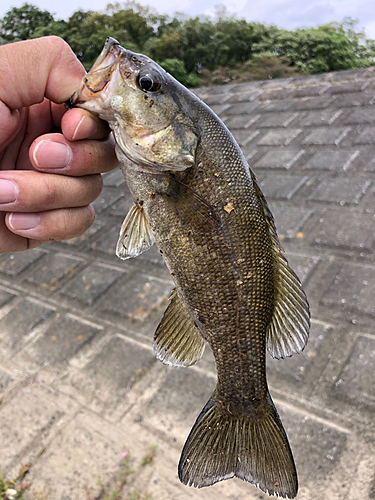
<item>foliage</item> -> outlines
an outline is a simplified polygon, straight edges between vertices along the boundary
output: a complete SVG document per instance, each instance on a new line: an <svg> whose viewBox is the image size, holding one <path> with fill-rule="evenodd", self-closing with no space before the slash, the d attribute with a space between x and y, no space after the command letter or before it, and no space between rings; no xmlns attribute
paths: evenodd
<svg viewBox="0 0 375 500"><path fill-rule="evenodd" d="M147 54L185 85L192 87L207 81L243 81L247 79L279 78L299 73L313 73L369 66L375 63L375 41L368 39L363 31L358 28L358 21L346 17L341 23L335 22L315 28L301 29L290 31L229 16L222 6L217 7L214 17L205 16L190 18L178 13L172 17L158 14L148 7L144 7L132 0L126 2L108 4L105 10L100 12L77 9L67 21L56 19L48 12L26 3L19 8L11 8L0 21L0 44L54 34L65 39L88 70L100 52L107 35L115 38L128 49Z"/></svg>

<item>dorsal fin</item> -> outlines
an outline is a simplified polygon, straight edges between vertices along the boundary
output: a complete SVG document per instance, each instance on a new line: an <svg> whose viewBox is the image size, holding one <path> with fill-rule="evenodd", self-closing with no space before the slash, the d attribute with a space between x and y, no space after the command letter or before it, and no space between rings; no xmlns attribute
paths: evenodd
<svg viewBox="0 0 375 500"><path fill-rule="evenodd" d="M275 280L276 298L273 316L267 330L267 349L274 358L280 359L302 351L307 343L308 339L310 324L310 316L308 303L300 281L289 265L282 253L282 248L278 239L274 220L263 194L260 189L255 176L250 170L256 192L262 204L263 209L266 221L268 225L276 264L275 269Z"/></svg>
<svg viewBox="0 0 375 500"><path fill-rule="evenodd" d="M182 303L175 289L173 289L170 299L171 300L155 333L154 340L154 350L155 356L165 364L177 367L186 367L194 364L202 357L205 345L205 342L186 309Z"/></svg>

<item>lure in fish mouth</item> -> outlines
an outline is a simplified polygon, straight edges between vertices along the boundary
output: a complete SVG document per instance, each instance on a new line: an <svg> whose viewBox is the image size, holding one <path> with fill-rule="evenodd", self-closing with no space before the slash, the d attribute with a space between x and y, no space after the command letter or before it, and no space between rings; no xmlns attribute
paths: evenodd
<svg viewBox="0 0 375 500"><path fill-rule="evenodd" d="M158 359L171 366L186 367L200 361L206 342L210 345L214 356L218 382L214 392L198 417L186 441L178 467L179 478L185 484L201 488L234 477L253 483L270 495L294 498L298 490L297 474L287 437L268 390L266 375L266 348L277 360L301 352L307 343L309 327L309 307L299 279L288 265L278 240L274 220L255 177L233 137L217 116L203 103L149 58L126 50L110 37L98 59L71 100L71 106L78 106L95 113L108 122L114 134L118 159L134 201L121 228L116 254L123 259L135 257L147 249L155 242L170 272L176 287L154 337L154 352Z"/></svg>

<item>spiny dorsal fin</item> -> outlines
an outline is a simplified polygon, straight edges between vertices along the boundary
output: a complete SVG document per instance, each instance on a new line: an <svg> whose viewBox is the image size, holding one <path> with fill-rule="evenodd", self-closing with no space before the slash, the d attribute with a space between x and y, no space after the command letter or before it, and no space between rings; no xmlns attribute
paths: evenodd
<svg viewBox="0 0 375 500"><path fill-rule="evenodd" d="M257 183L255 175L251 172L252 177L255 189L262 204L266 221L269 227L269 233L271 238L276 266L275 272L276 292L275 308L271 322L267 330L267 349L274 358L280 359L302 351L306 345L308 339L310 324L310 318L309 307L306 297L299 279L293 271L288 265L286 258L282 254L282 249L277 237L276 229L273 217L262 192Z"/></svg>
<svg viewBox="0 0 375 500"><path fill-rule="evenodd" d="M171 295L171 300L155 333L154 340L154 350L155 356L165 364L177 367L186 367L194 364L202 357L205 345L205 342L179 297L174 288Z"/></svg>
<svg viewBox="0 0 375 500"><path fill-rule="evenodd" d="M269 494L284 498L293 498L297 495L298 485L297 475L291 450L281 422L270 396L264 405L263 410L258 412L251 411L247 414L233 415L220 406L213 396L204 407L197 419L187 439L181 455L178 470L179 478L183 484L199 488L212 485L223 480L236 477L257 485L261 490Z"/></svg>
<svg viewBox="0 0 375 500"><path fill-rule="evenodd" d="M125 218L121 227L120 233L116 249L116 255L123 260L130 258L136 257L151 247L155 241L148 222L141 207L139 207L133 202Z"/></svg>

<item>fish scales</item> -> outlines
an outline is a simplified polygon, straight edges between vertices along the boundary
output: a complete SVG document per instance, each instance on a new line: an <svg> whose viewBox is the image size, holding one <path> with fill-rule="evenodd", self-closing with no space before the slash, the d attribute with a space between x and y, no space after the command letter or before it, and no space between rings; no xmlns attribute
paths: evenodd
<svg viewBox="0 0 375 500"><path fill-rule="evenodd" d="M266 378L266 347L275 358L284 358L302 350L307 342L309 323L309 309L301 284L281 253L272 216L255 178L235 140L217 116L203 103L147 57L124 50L114 39L108 39L102 53L71 100L71 104L80 106L106 119L113 130L120 164L134 201L120 231L117 253L122 259L137 256L155 242L169 269L176 287L171 296L169 305L155 334L154 347L156 356L165 363L175 366L188 366L198 361L207 341L213 352L217 374L217 387L198 417L186 441L179 464L179 478L185 484L201 487L235 476L255 484L271 495L293 498L297 492L297 474L286 435L269 393Z"/></svg>

